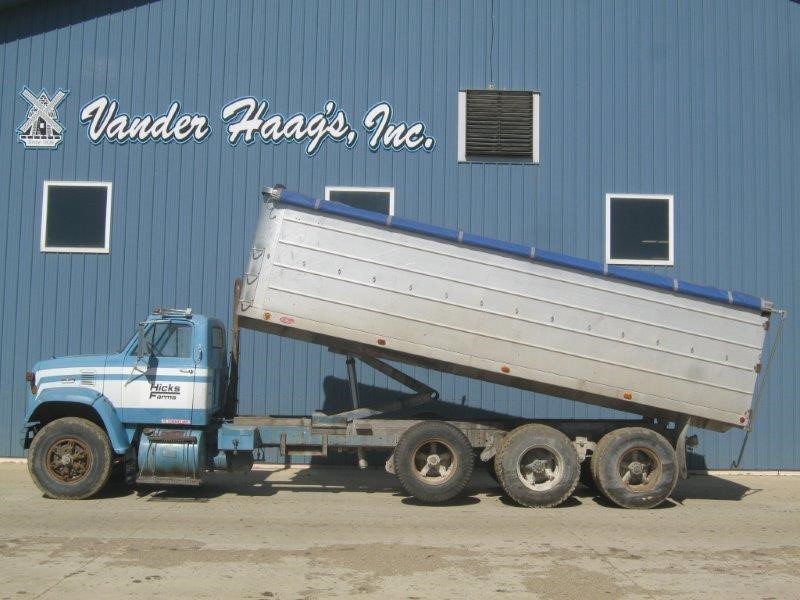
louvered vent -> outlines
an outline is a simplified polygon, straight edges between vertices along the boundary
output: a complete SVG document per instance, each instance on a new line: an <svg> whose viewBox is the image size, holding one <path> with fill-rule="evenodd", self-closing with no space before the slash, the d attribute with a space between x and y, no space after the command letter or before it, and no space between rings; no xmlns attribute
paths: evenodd
<svg viewBox="0 0 800 600"><path fill-rule="evenodd" d="M517 91L471 90L466 92L466 158L489 157L522 158L533 159L533 93Z"/></svg>
<svg viewBox="0 0 800 600"><path fill-rule="evenodd" d="M80 383L83 386L93 387L95 384L95 372L83 371L85 372L81 372Z"/></svg>

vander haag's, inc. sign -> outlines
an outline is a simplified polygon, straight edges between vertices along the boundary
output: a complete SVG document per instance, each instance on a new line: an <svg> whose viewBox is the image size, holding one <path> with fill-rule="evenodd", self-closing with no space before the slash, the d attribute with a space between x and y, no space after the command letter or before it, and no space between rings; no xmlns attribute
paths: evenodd
<svg viewBox="0 0 800 600"><path fill-rule="evenodd" d="M302 144L307 155L314 156L326 141L343 144L347 148L354 148L359 141L359 132L346 113L332 100L326 101L319 111L310 114L297 113L288 117L271 111L269 101L248 96L230 101L221 108L220 117L227 141L233 146L258 142L271 144L292 143ZM185 112L177 99L170 102L164 111L158 114L129 115L122 110L119 101L101 94L84 105L79 112L79 120L92 144L107 142L119 144L156 142L169 143L204 142L213 134L208 114ZM382 150L432 152L436 143L435 138L428 134L426 123L397 120L390 102L380 101L365 112L359 124L365 134L367 147L374 152ZM25 87L21 95L31 105L26 119L19 129L19 140L28 147L56 147L62 139L64 128L58 121L55 109L68 93L61 89L51 100L44 91L37 97Z"/></svg>

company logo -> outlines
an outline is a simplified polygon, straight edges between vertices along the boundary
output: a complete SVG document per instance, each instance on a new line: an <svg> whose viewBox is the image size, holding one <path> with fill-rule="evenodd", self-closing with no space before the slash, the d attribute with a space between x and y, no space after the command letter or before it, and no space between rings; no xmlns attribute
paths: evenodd
<svg viewBox="0 0 800 600"><path fill-rule="evenodd" d="M178 385L159 383L151 384L151 388L149 397L150 399L165 400L177 400L181 392L181 387Z"/></svg>
<svg viewBox="0 0 800 600"><path fill-rule="evenodd" d="M326 101L320 110L310 114L299 112L287 117L277 112L272 112L269 101L247 96L229 102L223 106L220 115L230 145L236 146L241 142L246 145L259 141L266 144L300 143L309 157L314 157L326 141L341 143L348 149L354 148L359 140L359 134L345 111L332 100ZM88 138L94 144L109 142L117 144L158 142L165 143L205 142L212 134L209 117L201 112L183 113L180 101L172 100L164 113L127 114L121 110L119 101L104 94L83 105L79 113L79 123L84 126ZM392 104L382 101L374 105L364 115L360 123L367 135L366 145L371 152L387 151L432 152L436 143L423 121L396 120ZM69 92L60 89L52 99L44 89L37 96L25 86L20 94L30 105L25 121L18 128L18 140L28 148L55 148L62 141L65 128L59 120L57 108Z"/></svg>
<svg viewBox="0 0 800 600"><path fill-rule="evenodd" d="M25 120L18 129L19 134L18 139L27 148L36 148L53 149L62 141L64 128L58 119L57 107L65 99L69 92L59 89L55 96L51 99L44 89L36 96L25 86L20 94L30 105Z"/></svg>

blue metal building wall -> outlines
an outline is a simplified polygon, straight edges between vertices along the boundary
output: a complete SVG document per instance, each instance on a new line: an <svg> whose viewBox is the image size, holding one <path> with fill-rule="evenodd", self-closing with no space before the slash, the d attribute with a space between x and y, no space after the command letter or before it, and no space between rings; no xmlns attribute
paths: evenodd
<svg viewBox="0 0 800 600"><path fill-rule="evenodd" d="M197 311L229 316L231 280L242 272L262 185L278 181L309 195L321 196L325 185L395 186L397 215L598 260L603 258L603 203L606 192L675 194L676 267L660 271L686 279L773 297L791 316L744 464L748 468L800 468L797 358L800 317L796 274L800 213L800 4L787 0L533 2L506 0L487 1L213 1L165 0L152 2L28 2L0 11L0 205L2 308L0 333L0 455L20 455L17 437L24 405L24 371L38 358L55 354L97 352L117 347L153 305L191 306ZM332 98L356 121L378 100L391 101L398 119L424 121L437 142L433 152L369 152L362 138L353 150L329 142L311 159L299 144L229 146L218 111L226 102L246 94L269 100L274 111L314 113ZM345 379L343 361L319 347L244 332L242 352L242 412L299 415L344 400L335 379ZM457 164L457 91L489 85L490 73L499 89L536 89L541 91L541 165ZM115 184L110 255L58 255L39 252L42 185L44 179L107 180ZM77 119L81 106L102 93L119 99L123 113L163 112L171 100L180 100L185 111L209 114L213 133L203 144L91 144ZM415 374L458 403L528 417L601 417L612 413L592 407L418 369ZM18 95L22 87L71 90L59 113L67 129L63 143L54 151L26 150L15 138L28 106ZM700 451L709 467L728 468L742 433L702 433ZM386 386L386 378L363 369L359 376L365 385Z"/></svg>

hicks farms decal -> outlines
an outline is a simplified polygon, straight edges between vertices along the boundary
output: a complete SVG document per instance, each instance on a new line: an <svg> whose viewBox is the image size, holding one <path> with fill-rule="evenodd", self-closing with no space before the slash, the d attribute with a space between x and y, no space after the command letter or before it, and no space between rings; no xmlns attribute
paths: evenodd
<svg viewBox="0 0 800 600"><path fill-rule="evenodd" d="M155 383L151 385L149 398L159 400L178 400L181 392L181 387L178 385L159 383Z"/></svg>
<svg viewBox="0 0 800 600"><path fill-rule="evenodd" d="M314 156L326 142L341 144L346 148L353 148L358 144L360 132L364 135L369 151L433 151L436 139L428 134L426 124L420 121L397 120L390 102L382 101L369 108L358 122L353 123L347 113L333 100L326 101L317 112L286 115L274 111L267 100L248 96L226 102L219 114L225 137L231 146L248 145L258 142L277 145L285 143L301 144L307 156ZM208 114L185 110L176 99L156 113L129 114L119 101L104 94L96 97L81 107L78 118L92 144L107 142L118 144L155 142L168 143L204 142L213 134ZM70 92L61 90L51 99L44 89L37 97L26 86L20 94L29 104L25 120L18 128L19 140L28 148L55 148L63 140L64 125L58 120L56 108Z"/></svg>

